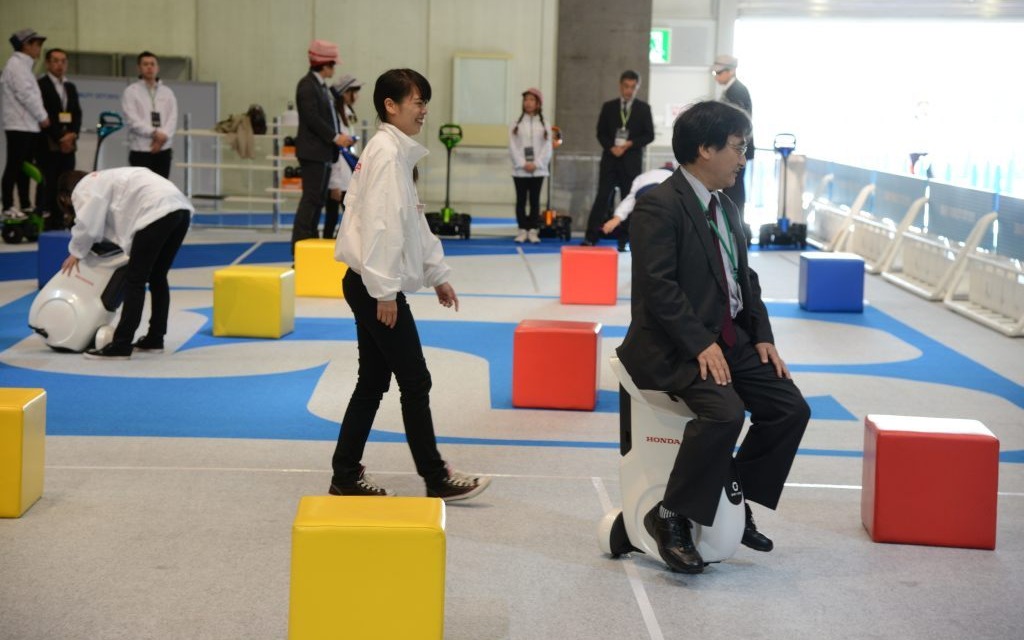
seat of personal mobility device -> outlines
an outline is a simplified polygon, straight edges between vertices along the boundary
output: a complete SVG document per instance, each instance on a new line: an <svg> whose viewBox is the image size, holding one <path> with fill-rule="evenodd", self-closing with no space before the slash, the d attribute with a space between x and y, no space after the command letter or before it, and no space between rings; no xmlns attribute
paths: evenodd
<svg viewBox="0 0 1024 640"><path fill-rule="evenodd" d="M121 302L128 258L113 242L96 243L87 257L79 262L77 270L73 270L71 276L59 270L38 293L30 308L28 321L29 327L42 336L46 344L57 351L80 352L92 347L101 348L112 340L114 327L112 325L116 311Z"/></svg>
<svg viewBox="0 0 1024 640"><path fill-rule="evenodd" d="M667 480L674 465L686 423L695 417L683 401L665 392L639 389L617 357L611 357L611 366L620 384L620 477L622 508L613 510L606 514L598 528L599 545L602 551L616 557L634 551L640 551L660 560L657 543L644 527L643 518L664 496ZM713 526L706 527L694 522L692 532L694 543L706 564L722 561L732 556L740 544L745 525L745 514L742 490L734 470L723 487Z"/></svg>

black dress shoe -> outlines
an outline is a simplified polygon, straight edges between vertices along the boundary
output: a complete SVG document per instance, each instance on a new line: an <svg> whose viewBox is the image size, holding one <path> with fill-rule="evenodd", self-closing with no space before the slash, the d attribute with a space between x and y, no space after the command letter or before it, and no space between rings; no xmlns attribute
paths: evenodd
<svg viewBox="0 0 1024 640"><path fill-rule="evenodd" d="M595 242L586 239L582 241L581 241L579 245L580 246L584 247L588 247L595 246Z"/></svg>
<svg viewBox="0 0 1024 640"><path fill-rule="evenodd" d="M745 503L746 519L745 529L741 540L742 544L754 550L764 552L770 552L773 548L773 541L758 531L752 516L750 505Z"/></svg>
<svg viewBox="0 0 1024 640"><path fill-rule="evenodd" d="M661 518L659 514L660 502L644 516L644 525L647 531L656 540L660 556L672 571L690 574L697 574L702 573L705 565L693 542L690 529L692 525L686 517L679 515L667 518Z"/></svg>

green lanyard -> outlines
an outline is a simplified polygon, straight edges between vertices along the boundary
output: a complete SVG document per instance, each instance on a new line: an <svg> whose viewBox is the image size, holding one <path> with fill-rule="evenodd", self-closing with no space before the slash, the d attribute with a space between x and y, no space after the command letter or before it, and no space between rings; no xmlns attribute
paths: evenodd
<svg viewBox="0 0 1024 640"><path fill-rule="evenodd" d="M155 101L157 90L158 89L155 85L152 89L147 86L147 91L151 100L151 111L156 111L156 99Z"/></svg>
<svg viewBox="0 0 1024 640"><path fill-rule="evenodd" d="M723 213L725 219L729 242L727 243L715 221L710 219L708 221L710 226L718 238L721 245L725 250L733 271L734 279L738 279L738 270L735 255L734 235L732 231L731 224L727 214ZM707 206L702 202L700 202L702 209L706 215L708 211Z"/></svg>
<svg viewBox="0 0 1024 640"><path fill-rule="evenodd" d="M631 115L631 106L628 112L625 110L624 105L620 110L620 118L622 123L622 127L625 128Z"/></svg>

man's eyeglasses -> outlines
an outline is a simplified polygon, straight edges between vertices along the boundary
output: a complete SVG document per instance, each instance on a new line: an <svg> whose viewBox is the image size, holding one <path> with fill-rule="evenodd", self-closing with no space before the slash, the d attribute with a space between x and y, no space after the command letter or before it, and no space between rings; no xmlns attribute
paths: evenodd
<svg viewBox="0 0 1024 640"><path fill-rule="evenodd" d="M749 147L748 143L727 143L727 147L728 146L741 155L745 155L745 154Z"/></svg>
<svg viewBox="0 0 1024 640"><path fill-rule="evenodd" d="M726 73L733 70L730 69L722 69L718 70L712 70L711 73L714 76L716 76Z"/></svg>

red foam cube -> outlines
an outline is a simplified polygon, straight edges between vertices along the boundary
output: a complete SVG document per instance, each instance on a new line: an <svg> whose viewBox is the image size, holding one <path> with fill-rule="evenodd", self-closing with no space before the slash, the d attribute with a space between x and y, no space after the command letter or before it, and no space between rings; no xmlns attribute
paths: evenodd
<svg viewBox="0 0 1024 640"><path fill-rule="evenodd" d="M868 415L865 420L865 437L863 466L862 521L873 541L985 549L995 549L998 484L999 441L980 421L972 420L880 415Z"/></svg>
<svg viewBox="0 0 1024 640"><path fill-rule="evenodd" d="M515 328L514 337L512 402L514 407L591 410L595 409L599 382L599 343L601 323L545 320L524 320Z"/></svg>
<svg viewBox="0 0 1024 640"><path fill-rule="evenodd" d="M561 249L561 291L560 300L562 304L615 305L617 296L618 255L617 249L593 247L567 246Z"/></svg>

